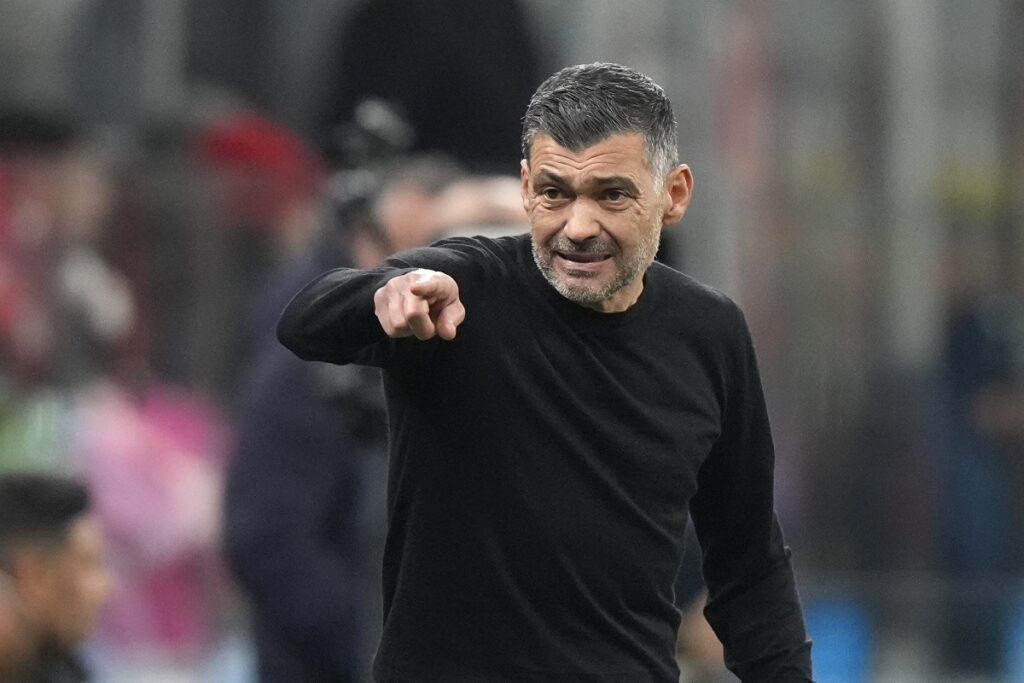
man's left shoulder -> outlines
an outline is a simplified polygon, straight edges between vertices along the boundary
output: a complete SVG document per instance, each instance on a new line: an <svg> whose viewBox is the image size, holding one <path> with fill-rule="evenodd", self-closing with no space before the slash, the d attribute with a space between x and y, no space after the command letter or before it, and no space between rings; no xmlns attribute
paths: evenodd
<svg viewBox="0 0 1024 683"><path fill-rule="evenodd" d="M666 310L675 312L687 318L695 317L709 323L715 323L732 327L738 321L742 322L743 315L739 307L729 296L717 289L689 275L662 263L654 262L649 270L649 276L656 279L657 285L662 292Z"/></svg>
<svg viewBox="0 0 1024 683"><path fill-rule="evenodd" d="M487 235L458 235L445 237L436 241L430 245L431 247L451 250L486 260L507 261L514 259L524 241L528 241L529 234L491 236Z"/></svg>
<svg viewBox="0 0 1024 683"><path fill-rule="evenodd" d="M494 280L507 278L509 272L515 265L517 247L523 237L452 236L438 240L426 246L416 247L393 255L385 262L389 265L399 267L415 267L441 271L453 277L461 287L485 284Z"/></svg>

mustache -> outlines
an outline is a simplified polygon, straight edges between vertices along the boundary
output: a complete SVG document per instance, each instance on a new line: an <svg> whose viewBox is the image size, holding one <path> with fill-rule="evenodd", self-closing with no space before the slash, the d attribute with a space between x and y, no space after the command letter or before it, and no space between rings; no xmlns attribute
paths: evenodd
<svg viewBox="0 0 1024 683"><path fill-rule="evenodd" d="M583 242L576 242L564 237L553 239L548 245L548 251L557 252L568 254L591 254L595 253L606 254L614 254L618 251L614 243L607 240L599 240L594 237Z"/></svg>

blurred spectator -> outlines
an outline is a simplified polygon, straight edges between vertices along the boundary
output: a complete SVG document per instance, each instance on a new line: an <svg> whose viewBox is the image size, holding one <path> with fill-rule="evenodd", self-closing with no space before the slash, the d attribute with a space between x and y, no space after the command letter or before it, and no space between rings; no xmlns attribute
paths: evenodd
<svg viewBox="0 0 1024 683"><path fill-rule="evenodd" d="M136 329L135 295L112 257L112 218L117 195L111 159L85 132L75 119L50 112L29 110L0 113L0 466L58 470L68 465L67 419L74 393L97 378L116 371Z"/></svg>
<svg viewBox="0 0 1024 683"><path fill-rule="evenodd" d="M130 341L136 322L136 301L128 280L109 253L111 244L116 238L112 229L117 190L110 161L97 144L82 143L70 150L64 161L58 179L59 200L57 205L56 224L59 242L56 246L56 260L54 274L56 331L59 341L55 364L56 383L65 388L79 388L99 376L117 373L120 359Z"/></svg>
<svg viewBox="0 0 1024 683"><path fill-rule="evenodd" d="M226 399L238 381L245 357L238 347L245 342L246 314L254 303L253 282L261 282L283 262L289 260L309 242L319 223L317 192L325 170L319 158L296 133L257 112L242 110L218 116L199 130L190 144L196 174L209 205L194 248L204 249L206 257L196 263L195 299L186 313L192 320L191 339L202 357L195 367L201 385L217 397Z"/></svg>
<svg viewBox="0 0 1024 683"><path fill-rule="evenodd" d="M278 344L273 332L280 311L295 291L325 269L351 264L369 268L391 253L430 241L449 229L471 222L485 226L523 219L517 182L493 178L466 178L458 165L439 154L396 159L372 169L339 173L330 185L338 206L336 220L326 221L318 235L311 236L268 284L253 315L252 337L255 341L250 370L240 391L236 426L237 440L227 480L225 548L238 578L251 597L260 682L369 681L369 668L380 627L379 566L385 528L385 416L377 371L300 361Z"/></svg>
<svg viewBox="0 0 1024 683"><path fill-rule="evenodd" d="M311 261L333 263L341 259L341 239L330 229L319 233L319 223L283 221L268 223L283 261L253 296L244 357L248 370L241 379L235 423L235 442L226 487L225 551L237 577L253 602L252 626L260 681L356 681L360 629L367 586L360 583L364 555L358 536L359 475L362 444L350 434L351 428L345 409L329 404L328 383L319 375L289 361L286 354L274 344L271 329L284 302L279 300L298 277L301 281ZM295 205L296 214L317 218L318 198L305 193ZM304 144L294 138L303 156L311 154Z"/></svg>
<svg viewBox="0 0 1024 683"><path fill-rule="evenodd" d="M78 134L77 127L70 119L51 112L17 110L0 112L0 372L11 387L31 386L51 379L53 357L58 340L51 303L54 290L52 276L57 234L56 217L60 194L57 180L65 156Z"/></svg>
<svg viewBox="0 0 1024 683"><path fill-rule="evenodd" d="M74 650L89 636L96 624L100 609L110 593L113 581L104 564L104 540L98 521L91 513L89 495L84 485L77 481L51 475L8 473L0 476L0 569L8 575L19 615L19 625L31 646L32 655L15 680L37 683L70 683L87 680L87 675Z"/></svg>
<svg viewBox="0 0 1024 683"><path fill-rule="evenodd" d="M337 80L329 88L329 100L325 106L323 128L331 132L328 147L341 159L350 153L348 130L355 121L362 103L379 101L394 109L411 127L412 151L435 151L449 154L475 171L493 172L516 168L521 157L518 142L519 118L539 78L534 50L518 0L362 0L345 20L336 42L338 50L333 73Z"/></svg>
<svg viewBox="0 0 1024 683"><path fill-rule="evenodd" d="M1021 575L1024 508L1019 493L1024 485L1024 274L1024 248L1018 246L1007 250L1008 262L999 294L978 294L965 287L952 300L947 322L943 357L939 451L941 461L942 498L939 541L940 565L954 581L954 595L948 607L944 652L952 669L976 675L995 675L1000 669L1003 643L1002 629L1007 613L1006 601L999 590L1008 576Z"/></svg>
<svg viewBox="0 0 1024 683"><path fill-rule="evenodd" d="M146 371L149 360L141 335L147 306L138 278L128 279L117 258L131 255L131 233L118 221L121 195L111 154L88 138L75 122L32 111L2 118L16 122L0 133L0 269L0 366L0 467L58 471L76 470L90 486L96 519L113 550L111 556L119 581L99 629L97 670L105 674L129 658L156 656L193 663L218 636L224 572L218 571L216 541L226 425L203 397L166 385L164 379Z"/></svg>
<svg viewBox="0 0 1024 683"><path fill-rule="evenodd" d="M137 660L159 660L171 668L195 666L221 636L226 580L218 561L219 505L227 429L218 412L199 396L176 388L155 384L129 392L115 383L95 383L80 399L73 414L72 449L94 493L96 515L106 532L119 589L107 609L100 634L107 666L137 666Z"/></svg>
<svg viewBox="0 0 1024 683"><path fill-rule="evenodd" d="M75 386L101 370L100 366L132 330L134 304L126 279L115 270L105 250L115 193L110 166L98 145L87 142L85 134L74 119L43 111L0 112L0 247L0 343L5 351L3 369L11 380L21 384Z"/></svg>

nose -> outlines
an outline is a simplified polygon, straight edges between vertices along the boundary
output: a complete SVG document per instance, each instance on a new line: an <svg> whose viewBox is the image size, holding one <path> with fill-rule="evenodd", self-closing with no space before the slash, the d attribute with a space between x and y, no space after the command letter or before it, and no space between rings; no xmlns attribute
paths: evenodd
<svg viewBox="0 0 1024 683"><path fill-rule="evenodd" d="M569 207L566 222L562 231L567 238L575 242L582 242L597 237L601 231L601 225L597 213L597 208L589 201L583 198L579 198Z"/></svg>

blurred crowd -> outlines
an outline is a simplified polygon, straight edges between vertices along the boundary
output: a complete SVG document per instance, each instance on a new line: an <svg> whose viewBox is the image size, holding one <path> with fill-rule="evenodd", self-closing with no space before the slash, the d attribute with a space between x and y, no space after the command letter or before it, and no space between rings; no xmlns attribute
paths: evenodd
<svg viewBox="0 0 1024 683"><path fill-rule="evenodd" d="M113 136L73 112L26 107L0 110L0 471L72 474L86 486L112 580L95 633L80 633L67 648L86 642L83 666L104 681L365 681L379 626L379 561L383 543L386 468L383 402L375 373L303 363L279 347L273 334L277 313L300 286L323 270L343 265L373 266L386 255L460 231L516 232L525 228L515 167L517 131L507 130L505 146L475 144L469 130L459 130L462 148L444 149L431 137L442 114L396 79L348 70L357 83L346 85L320 141L307 138L253 106L218 98L179 116L154 119L130 136ZM26 636L24 574L5 566L0 619L0 652L17 665L19 652L37 660L43 637ZM521 91L480 96L489 108L513 120L526 102ZM12 680L78 681L29 661ZM387 2L352 21L380 25L395 11ZM527 55L525 44L489 68ZM480 122L488 115L476 105L461 110ZM452 46L461 59L480 45ZM506 176L481 170L502 165Z"/></svg>
<svg viewBox="0 0 1024 683"><path fill-rule="evenodd" d="M81 635L83 666L103 681L364 681L376 636L387 463L383 451L383 410L375 373L299 362L276 344L271 331L286 299L317 272L339 265L371 266L390 252L461 232L511 232L526 229L518 192L518 118L541 75L542 52L523 10L546 2L445 0L367 0L354 3L323 52L334 80L314 97L305 128L284 123L256 96L198 89L176 106L127 119L115 114L123 53L97 47L72 68L90 91L78 108L0 99L0 472L69 474L85 484L110 574L95 628ZM854 681L868 681L888 642L928 642L938 669L985 681L1024 677L1024 496L1024 126L1019 32L1024 13L1014 4L980 3L976 12L945 3L933 34L952 38L928 59L898 61L900 40L879 45L899 21L880 10L844 10L842 3L795 3L770 13L749 2L728 2L711 21L691 3L651 0L643 12L615 3L550 3L549 15L581 18L573 26L544 28L573 60L629 58L678 87L684 159L697 158L697 202L663 258L707 280L711 251L734 255L733 275L717 282L744 305L761 359L778 451L778 506L795 548L817 661ZM908 188L901 143L929 129L917 116L900 123L900 106L935 116L945 92L953 130L970 135L929 158L946 171ZM24 591L0 537L0 681L39 646L25 631ZM699 573L688 568L678 593L690 597L679 645L685 674L694 681L721 677L720 654L699 613ZM129 55L139 37L114 20L130 2L89 1L86 26ZM908 301L937 309L931 335L908 357L895 341L919 310L899 307L903 289L928 294ZM238 54L236 85L274 72L247 44ZM216 24L218 10L274 3L192 3L196 23ZM269 44L269 17L256 13L238 35ZM996 151L990 178L971 165L988 148ZM898 87L901 68L934 90ZM626 39L631 21L649 34L647 42ZM591 53L568 44L568 36L591 38ZM967 102L995 79L991 101ZM960 11L977 16L955 32ZM195 44L227 51L220 39Z"/></svg>
<svg viewBox="0 0 1024 683"><path fill-rule="evenodd" d="M116 148L70 119L46 112L6 112L0 132L0 470L75 472L90 487L115 583L90 656L112 671L193 670L212 665L242 606L220 549L225 544L243 587L280 600L266 607L266 623L277 632L297 620L295 638L328 673L294 678L282 670L263 680L360 680L374 640L363 624L374 624L375 566L383 532L383 410L375 375L303 364L278 346L272 332L277 314L292 293L321 270L348 264L372 266L386 255L464 229L518 232L524 223L516 178L471 174L455 159L440 153L411 153L374 136L389 114L384 104L369 102L364 142L368 155L346 168L330 168L302 137L253 110L226 111L194 126L163 132L144 151ZM256 630L269 641L293 639ZM287 666L284 653L265 666Z"/></svg>

